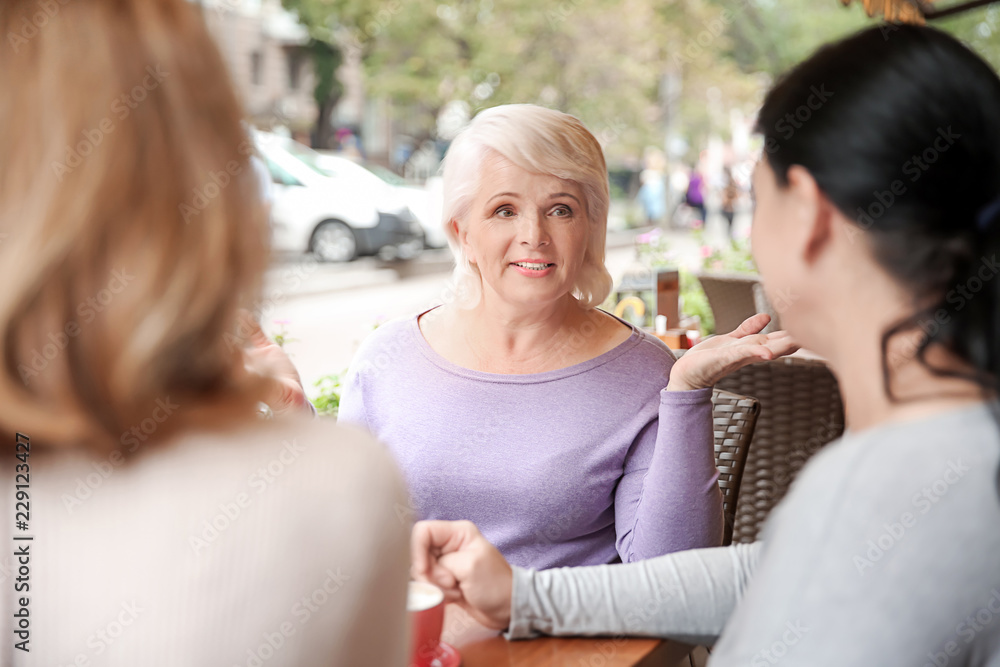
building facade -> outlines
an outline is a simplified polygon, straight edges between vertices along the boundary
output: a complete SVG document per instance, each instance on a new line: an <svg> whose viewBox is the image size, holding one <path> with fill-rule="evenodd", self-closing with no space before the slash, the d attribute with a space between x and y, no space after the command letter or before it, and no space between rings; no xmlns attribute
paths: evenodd
<svg viewBox="0 0 1000 667"><path fill-rule="evenodd" d="M282 8L280 0L201 0L196 2L202 7L206 22L222 53L251 122L262 128L285 127L297 136L307 135L316 118L317 108L313 93L315 81L307 49L308 33L293 15Z"/></svg>

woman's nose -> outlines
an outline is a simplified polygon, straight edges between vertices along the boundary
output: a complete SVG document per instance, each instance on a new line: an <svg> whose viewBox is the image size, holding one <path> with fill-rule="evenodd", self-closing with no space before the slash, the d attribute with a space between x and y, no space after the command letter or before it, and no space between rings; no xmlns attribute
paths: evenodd
<svg viewBox="0 0 1000 667"><path fill-rule="evenodd" d="M545 223L544 216L538 213L530 213L522 216L522 224L519 233L521 245L533 248L540 247L548 244L550 240L549 236L545 228Z"/></svg>

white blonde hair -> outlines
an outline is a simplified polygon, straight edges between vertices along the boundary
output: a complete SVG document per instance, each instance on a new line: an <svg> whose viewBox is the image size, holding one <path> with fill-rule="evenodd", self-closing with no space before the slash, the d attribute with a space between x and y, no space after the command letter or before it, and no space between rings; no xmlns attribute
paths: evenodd
<svg viewBox="0 0 1000 667"><path fill-rule="evenodd" d="M461 221L467 216L479 185L482 164L491 150L523 169L575 182L583 189L590 232L583 263L572 292L584 307L592 308L602 303L612 290L613 281L604 264L607 222L610 194L605 160L599 142L577 118L561 112L529 104L515 104L494 107L480 112L471 123L453 142L443 161L443 225L456 261L453 282L457 304L469 308L477 306L482 294L482 279L478 268L467 259L451 222Z"/></svg>

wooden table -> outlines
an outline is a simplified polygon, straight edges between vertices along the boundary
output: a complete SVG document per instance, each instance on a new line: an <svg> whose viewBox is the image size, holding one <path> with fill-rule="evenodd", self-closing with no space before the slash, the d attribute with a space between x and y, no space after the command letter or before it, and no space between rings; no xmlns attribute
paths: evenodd
<svg viewBox="0 0 1000 667"><path fill-rule="evenodd" d="M496 632L482 626L456 605L447 605L442 639L458 649L462 655L462 667L679 667L688 665L687 656L692 647L666 640L615 637L593 638L555 638L545 637L529 640L507 641Z"/></svg>

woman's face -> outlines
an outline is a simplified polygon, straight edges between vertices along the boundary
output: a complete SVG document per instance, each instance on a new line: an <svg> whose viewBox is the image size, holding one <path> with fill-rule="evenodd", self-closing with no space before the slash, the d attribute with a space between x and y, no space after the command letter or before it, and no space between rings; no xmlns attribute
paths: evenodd
<svg viewBox="0 0 1000 667"><path fill-rule="evenodd" d="M483 162L478 188L466 220L457 223L458 238L469 261L477 266L482 277L484 292L491 292L507 303L534 306L556 301L572 291L585 256L590 230L583 190L575 182L524 170L498 154L490 152Z"/></svg>
<svg viewBox="0 0 1000 667"><path fill-rule="evenodd" d="M799 236L792 227L796 226L797 219L789 193L778 185L774 172L763 155L755 167L753 178L754 207L751 240L755 262L761 275L764 288L770 302L782 318L782 326L787 328L790 314L794 320L793 305L798 299L794 296L800 292L802 276L795 275L795 268L792 260L794 240Z"/></svg>

